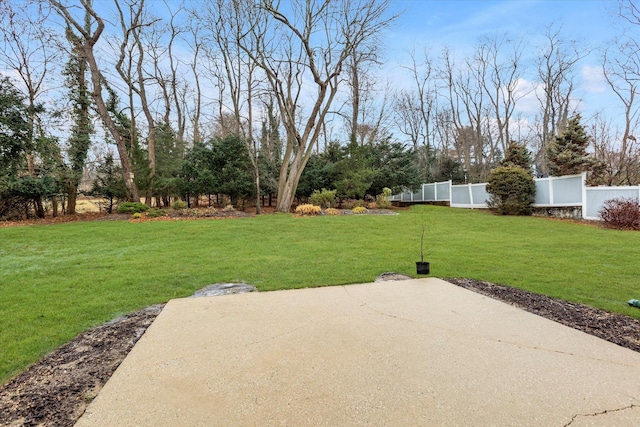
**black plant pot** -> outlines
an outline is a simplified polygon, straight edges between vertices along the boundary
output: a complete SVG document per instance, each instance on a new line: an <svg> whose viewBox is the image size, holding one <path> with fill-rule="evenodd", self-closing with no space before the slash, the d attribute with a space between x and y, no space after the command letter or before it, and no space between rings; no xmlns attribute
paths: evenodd
<svg viewBox="0 0 640 427"><path fill-rule="evenodd" d="M417 274L422 275L428 275L430 272L430 263L428 262L416 262Z"/></svg>

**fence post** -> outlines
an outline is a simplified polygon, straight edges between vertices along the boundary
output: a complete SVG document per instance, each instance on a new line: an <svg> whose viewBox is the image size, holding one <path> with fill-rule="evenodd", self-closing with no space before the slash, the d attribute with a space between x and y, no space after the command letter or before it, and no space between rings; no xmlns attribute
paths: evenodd
<svg viewBox="0 0 640 427"><path fill-rule="evenodd" d="M587 172L582 172L581 182L582 196L582 219L585 219L586 214L587 210L587 197L586 182L586 178Z"/></svg>
<svg viewBox="0 0 640 427"><path fill-rule="evenodd" d="M549 201L551 206L555 205L554 204L554 200L553 187L552 182L553 178L552 176L548 176L547 178L549 193Z"/></svg>
<svg viewBox="0 0 640 427"><path fill-rule="evenodd" d="M473 194L471 187L471 183L467 184L468 192L469 190L470 202L471 206L473 206L474 205Z"/></svg>

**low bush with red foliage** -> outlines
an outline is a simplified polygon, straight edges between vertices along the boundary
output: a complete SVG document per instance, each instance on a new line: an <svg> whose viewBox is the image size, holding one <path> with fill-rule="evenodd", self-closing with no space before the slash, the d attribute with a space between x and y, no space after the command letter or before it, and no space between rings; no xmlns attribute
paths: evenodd
<svg viewBox="0 0 640 427"><path fill-rule="evenodd" d="M605 201L604 206L599 212L599 216L603 221L605 226L609 228L623 229L640 230L640 204L638 199L626 198L618 198Z"/></svg>

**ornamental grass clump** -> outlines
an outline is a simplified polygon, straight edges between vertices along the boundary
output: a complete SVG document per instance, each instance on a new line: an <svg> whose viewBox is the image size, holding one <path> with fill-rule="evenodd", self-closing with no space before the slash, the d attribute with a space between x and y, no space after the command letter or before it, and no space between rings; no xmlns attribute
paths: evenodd
<svg viewBox="0 0 640 427"><path fill-rule="evenodd" d="M324 213L327 215L340 215L341 213L341 211L335 208L329 208L324 211Z"/></svg>
<svg viewBox="0 0 640 427"><path fill-rule="evenodd" d="M368 210L366 207L362 206L357 206L353 208L352 211L355 214L364 214L368 212Z"/></svg>
<svg viewBox="0 0 640 427"><path fill-rule="evenodd" d="M296 207L295 212L296 214L304 216L310 216L319 215L321 212L321 207L310 204L303 204Z"/></svg>

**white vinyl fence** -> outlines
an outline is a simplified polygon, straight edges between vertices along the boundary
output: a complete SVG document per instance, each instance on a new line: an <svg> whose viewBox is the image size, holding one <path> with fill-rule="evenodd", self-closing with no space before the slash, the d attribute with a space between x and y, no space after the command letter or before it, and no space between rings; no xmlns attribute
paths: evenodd
<svg viewBox="0 0 640 427"><path fill-rule="evenodd" d="M487 208L486 202L489 198L489 195L486 190L486 183L475 184L452 185L451 194L452 192L452 197L450 201L450 206L460 208Z"/></svg>
<svg viewBox="0 0 640 427"><path fill-rule="evenodd" d="M391 196L390 201L409 202L440 202L438 201L449 202L451 199L451 181L444 181L444 182L424 184L421 185L421 189L417 193L404 192L400 194Z"/></svg>
<svg viewBox="0 0 640 427"><path fill-rule="evenodd" d="M599 219L598 213L604 205L605 201L618 198L623 198L640 199L640 186L631 186L609 187L601 186L603 187L586 187L584 198L585 202L582 210L583 218L588 219Z"/></svg>
<svg viewBox="0 0 640 427"><path fill-rule="evenodd" d="M583 219L599 219L598 213L602 208L606 200L618 198L633 198L640 199L640 186L626 187L589 187L585 185L586 173L559 177L535 178L536 192L534 207L562 208L567 207L581 207ZM391 196L391 201L406 202L433 202L448 201L451 207L458 208L487 208L487 201L490 197L486 190L486 183L457 185L452 185L451 181L435 183L422 184L421 189L415 193L407 192Z"/></svg>

